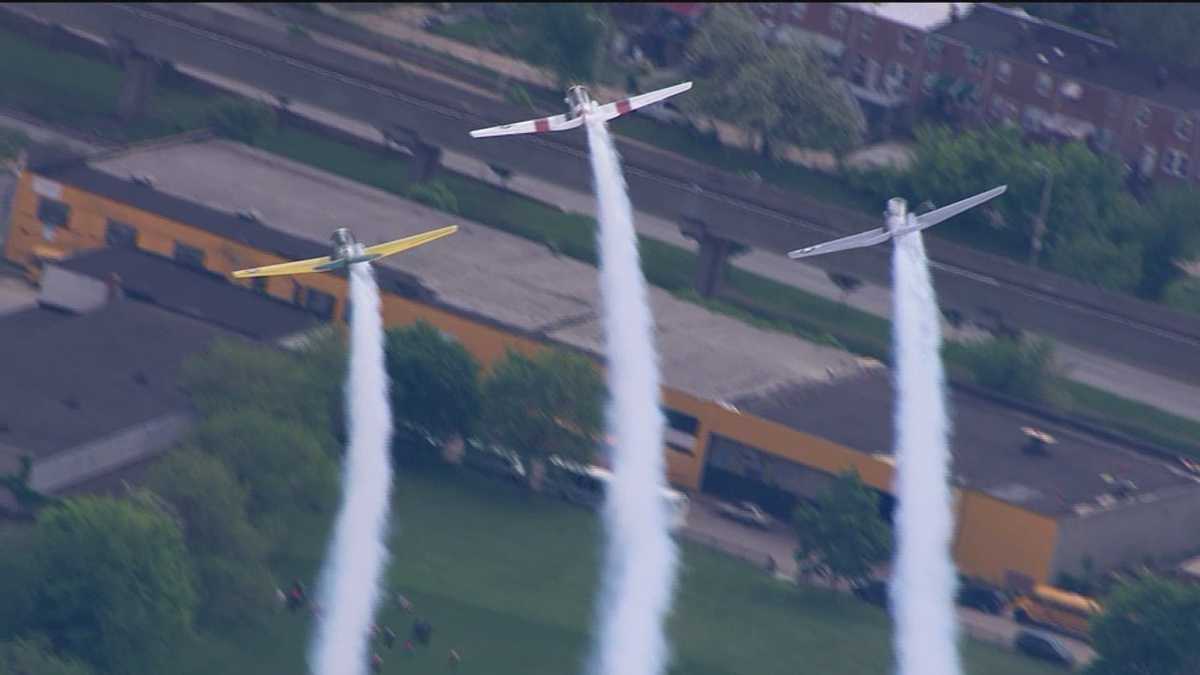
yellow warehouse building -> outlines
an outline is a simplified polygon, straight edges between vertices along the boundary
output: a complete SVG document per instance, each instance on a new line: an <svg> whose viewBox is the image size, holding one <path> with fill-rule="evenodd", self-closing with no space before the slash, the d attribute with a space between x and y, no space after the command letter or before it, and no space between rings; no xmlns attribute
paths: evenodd
<svg viewBox="0 0 1200 675"><path fill-rule="evenodd" d="M455 222L462 226L457 235L386 260L378 269L387 326L423 319L458 339L486 366L512 348L528 352L550 343L585 352L602 363L602 335L595 268L559 257L544 247L239 144L193 135L86 158L31 165L19 177L4 255L36 277L42 262L101 247L135 247L220 276L238 269L328 254L328 234L344 225L367 245ZM670 425L666 454L671 482L681 488L729 499L750 498L784 517L799 500L815 495L833 473L853 468L891 504L893 401L889 370L844 352L750 326L651 289L664 380L663 399ZM1195 477L1163 462L958 391L953 398L957 532L953 548L962 573L1002 586L1052 581L1059 572L1077 572L1087 557L1101 570L1152 556L1174 556L1190 549L1185 526L1200 516L1200 488ZM315 274L239 282L308 310L324 320L341 320L347 311L345 274ZM1043 454L1026 453L1024 428L1033 424L1058 440Z"/></svg>

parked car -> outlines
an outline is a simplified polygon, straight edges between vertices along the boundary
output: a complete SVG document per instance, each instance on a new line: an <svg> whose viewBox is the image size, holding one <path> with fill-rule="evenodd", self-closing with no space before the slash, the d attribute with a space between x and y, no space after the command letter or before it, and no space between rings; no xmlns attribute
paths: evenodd
<svg viewBox="0 0 1200 675"><path fill-rule="evenodd" d="M957 604L961 606L990 614L997 615L1002 614L1008 603L1006 596L1002 592L983 586L964 582L960 587L957 597Z"/></svg>
<svg viewBox="0 0 1200 675"><path fill-rule="evenodd" d="M889 606L889 590L886 582L879 580L873 580L864 585L853 588L854 595L863 601L887 610Z"/></svg>
<svg viewBox="0 0 1200 675"><path fill-rule="evenodd" d="M769 529L772 523L771 517L755 504L746 500L735 504L722 502L717 505L717 513L726 518L764 530Z"/></svg>
<svg viewBox="0 0 1200 675"><path fill-rule="evenodd" d="M1075 659L1062 643L1055 639L1046 635L1022 629L1016 636L1014 640L1014 646L1017 650L1035 658L1053 663L1071 670L1075 664Z"/></svg>
<svg viewBox="0 0 1200 675"><path fill-rule="evenodd" d="M489 474L509 479L515 482L524 482L526 478L526 470L519 456L512 452L492 446L469 442L463 457L464 466Z"/></svg>

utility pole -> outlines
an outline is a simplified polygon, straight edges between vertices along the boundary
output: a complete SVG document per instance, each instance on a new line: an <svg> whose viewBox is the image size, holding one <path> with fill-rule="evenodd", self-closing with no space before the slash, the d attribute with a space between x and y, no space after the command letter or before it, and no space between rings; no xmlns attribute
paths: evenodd
<svg viewBox="0 0 1200 675"><path fill-rule="evenodd" d="M1045 177L1039 210L1034 225L1029 264L1036 267L1043 247L1043 240L1046 228L1046 220L1053 181L1053 176L1047 167L1039 163L1037 166L1043 171Z"/></svg>

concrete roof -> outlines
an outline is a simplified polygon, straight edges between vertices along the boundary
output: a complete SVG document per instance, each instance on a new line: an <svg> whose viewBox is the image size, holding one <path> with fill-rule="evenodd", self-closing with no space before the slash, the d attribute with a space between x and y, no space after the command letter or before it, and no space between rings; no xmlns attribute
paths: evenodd
<svg viewBox="0 0 1200 675"><path fill-rule="evenodd" d="M1101 475L1133 481L1140 495L1188 485L1200 488L1195 478L1170 465L1110 442L952 388L948 407L952 422L953 473L962 481L961 485L1036 512L1057 516L1069 516L1079 504L1097 505L1096 498L1112 491ZM893 454L895 395L890 370L879 369L823 386L803 386L765 396L753 396L733 402L743 411L795 427L866 453ZM1030 456L1021 450L1026 438L1021 429L1026 426L1050 433L1057 441L1046 456Z"/></svg>
<svg viewBox="0 0 1200 675"><path fill-rule="evenodd" d="M384 268L403 271L437 294L438 301L530 334L540 334L599 355L603 353L597 275L594 267L554 254L544 246L246 146L222 140L203 140L139 148L90 162L93 168L128 186L130 174L148 174L156 180L154 190L138 186L140 191L168 195L229 213L256 208L266 229L286 233L323 247L334 227L348 226L362 242L375 243L454 223L461 225L458 235L383 261ZM801 382L822 381L859 371L861 361L848 353L757 328L678 299L652 287L651 295L666 384L702 398L723 400ZM71 184L72 172L65 170L55 177Z"/></svg>
<svg viewBox="0 0 1200 675"><path fill-rule="evenodd" d="M0 447L39 458L119 431L170 412L187 408L187 398L177 385L177 371L187 357L202 350L225 331L185 317L163 311L146 304L128 300L114 303L87 314L74 315L40 307L0 317L0 349L6 356L0 390Z"/></svg>
<svg viewBox="0 0 1200 675"><path fill-rule="evenodd" d="M884 3L854 2L852 3L840 3L869 15L874 15L922 31L933 30L949 21L952 7L957 6L962 15L967 14L975 3L962 2L952 3L904 3L888 2Z"/></svg>

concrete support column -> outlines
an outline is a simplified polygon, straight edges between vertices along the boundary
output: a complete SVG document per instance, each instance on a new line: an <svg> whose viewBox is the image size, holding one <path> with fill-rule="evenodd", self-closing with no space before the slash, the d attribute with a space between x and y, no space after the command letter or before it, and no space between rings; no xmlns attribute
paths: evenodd
<svg viewBox="0 0 1200 675"><path fill-rule="evenodd" d="M442 149L438 146L425 142L415 130L400 126L392 125L380 129L389 148L412 157L415 169L414 180L420 182L431 180L435 175L441 163Z"/></svg>
<svg viewBox="0 0 1200 675"><path fill-rule="evenodd" d="M696 291L703 297L710 298L717 292L722 272L730 252L731 242L705 233L698 238L699 246L699 253L697 265L695 284Z"/></svg>
<svg viewBox="0 0 1200 675"><path fill-rule="evenodd" d="M118 55L123 66L124 74L118 100L118 114L122 120L128 122L144 115L154 91L160 65L157 61L138 52L127 43L118 48Z"/></svg>

